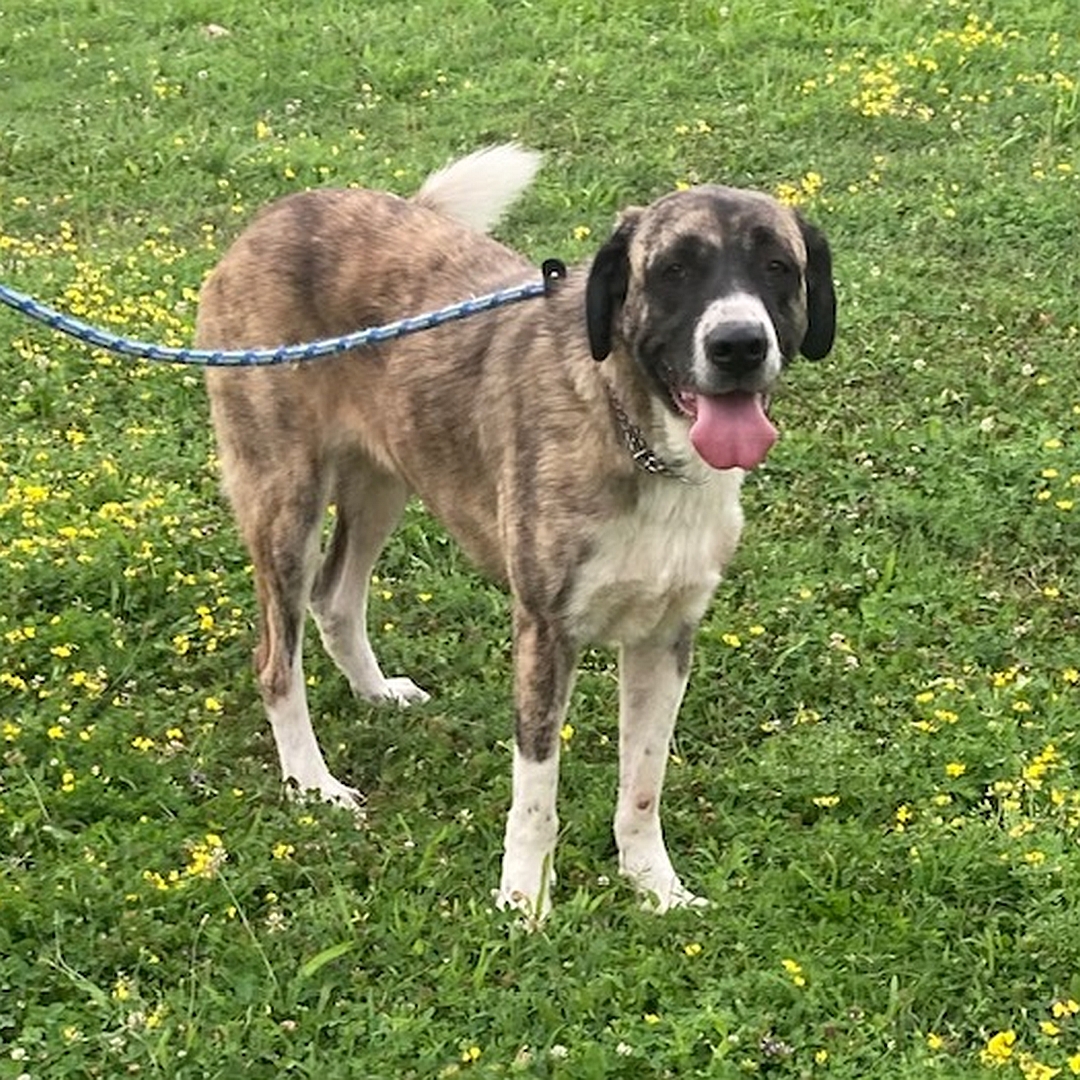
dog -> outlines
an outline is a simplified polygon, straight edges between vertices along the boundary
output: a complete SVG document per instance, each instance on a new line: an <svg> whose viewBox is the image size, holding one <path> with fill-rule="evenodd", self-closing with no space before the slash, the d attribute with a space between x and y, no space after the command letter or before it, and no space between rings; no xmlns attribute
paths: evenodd
<svg viewBox="0 0 1080 1080"><path fill-rule="evenodd" d="M549 909L558 823L556 803L560 741L579 652L586 644L617 645L619 665L619 782L614 824L620 870L656 910L703 903L681 882L664 843L659 808L670 739L690 670L694 633L739 539L742 523L739 495L745 472L760 463L777 435L765 411L771 387L795 354L818 360L834 345L836 303L829 244L800 214L763 193L706 184L667 194L650 205L626 209L589 265L572 269L550 295L330 359L284 367L210 369L207 381L223 481L253 563L260 617L255 673L287 783L354 808L359 794L331 774L311 728L300 656L306 610L310 608L325 648L361 698L407 705L429 696L409 678L384 676L368 638L365 612L372 569L411 494L417 495L481 570L508 586L512 601L514 741L511 796L497 902L541 919ZM535 177L540 156L511 143L482 150L431 175L411 199L367 189L316 190L288 195L263 210L227 251L201 289L195 340L202 349L274 346L340 335L538 277L530 262L485 234ZM320 530L330 503L337 507L333 535L320 553Z"/></svg>

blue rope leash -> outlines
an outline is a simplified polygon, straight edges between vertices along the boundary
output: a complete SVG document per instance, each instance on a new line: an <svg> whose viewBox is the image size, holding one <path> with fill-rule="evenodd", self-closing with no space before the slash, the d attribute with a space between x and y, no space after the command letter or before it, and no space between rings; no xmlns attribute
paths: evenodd
<svg viewBox="0 0 1080 1080"><path fill-rule="evenodd" d="M203 349L163 346L129 339L92 326L35 300L29 296L0 283L0 302L38 322L89 345L134 358L187 365L244 367L273 365L309 361L361 347L382 343L500 307L547 295L566 275L566 268L559 260L549 259L542 265L543 280L503 289L455 303L431 312L402 319L382 326L366 328L341 336L303 344L244 350Z"/></svg>

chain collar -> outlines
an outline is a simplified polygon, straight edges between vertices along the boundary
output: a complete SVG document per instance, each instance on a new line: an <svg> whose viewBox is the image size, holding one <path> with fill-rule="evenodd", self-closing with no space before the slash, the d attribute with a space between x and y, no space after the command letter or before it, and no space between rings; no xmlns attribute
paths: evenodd
<svg viewBox="0 0 1080 1080"><path fill-rule="evenodd" d="M632 421L611 389L607 387L607 396L622 440L636 467L647 474L674 479L685 483L690 481L681 469L664 460L652 449L640 428Z"/></svg>

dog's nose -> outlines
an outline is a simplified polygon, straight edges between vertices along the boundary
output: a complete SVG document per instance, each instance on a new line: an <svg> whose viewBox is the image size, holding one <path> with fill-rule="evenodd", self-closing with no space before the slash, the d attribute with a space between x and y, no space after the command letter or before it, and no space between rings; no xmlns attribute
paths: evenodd
<svg viewBox="0 0 1080 1080"><path fill-rule="evenodd" d="M722 324L710 331L703 343L706 355L711 363L725 372L735 375L748 374L764 364L768 351L768 338L762 326L758 322L740 321Z"/></svg>

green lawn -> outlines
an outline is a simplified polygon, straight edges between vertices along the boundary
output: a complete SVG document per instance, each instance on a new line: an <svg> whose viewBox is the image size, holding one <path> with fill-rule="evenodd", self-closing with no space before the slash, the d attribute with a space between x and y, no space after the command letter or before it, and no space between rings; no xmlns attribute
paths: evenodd
<svg viewBox="0 0 1080 1080"><path fill-rule="evenodd" d="M260 204L306 186L356 183L408 192L452 155L512 137L546 152L545 170L500 235L534 258L588 259L623 206L699 180L758 187L797 204L832 240L842 308L837 348L823 364L795 364L773 408L783 439L747 486L745 543L704 625L666 788L667 838L688 886L712 899L707 911L649 916L616 876L611 830L616 764L613 657L587 655L565 740L556 912L538 934L491 910L509 790L511 722L506 605L416 507L379 567L372 622L386 663L436 693L405 715L359 705L311 640L312 709L334 771L367 792L368 819L286 801L250 669L254 608L249 567L218 489L199 374L109 358L0 312L0 961L0 1078L601 1077L1065 1078L1080 1073L1080 445L1080 8L1069 1L843 0L833 3L448 0L444 3L30 0L0 10L0 281L116 331L176 345L190 342L198 283Z"/></svg>

